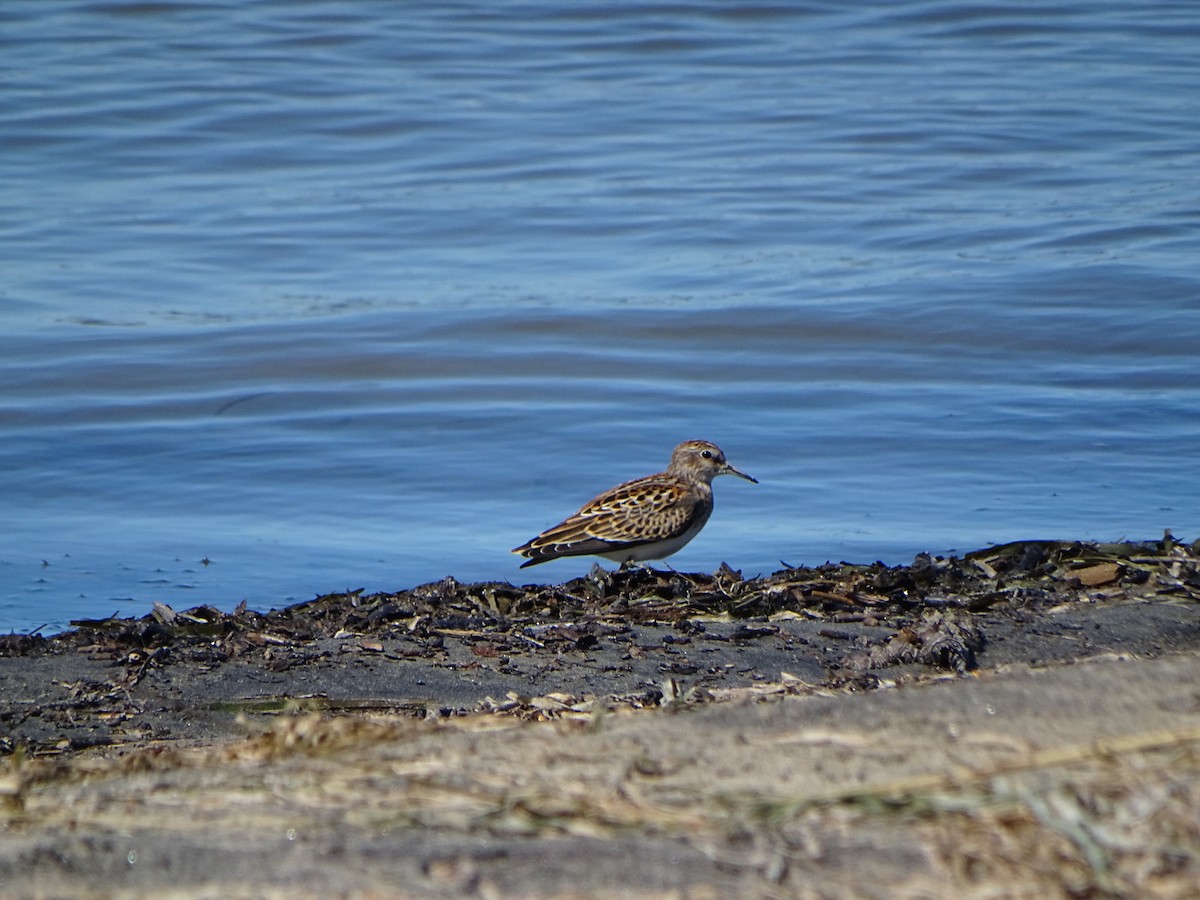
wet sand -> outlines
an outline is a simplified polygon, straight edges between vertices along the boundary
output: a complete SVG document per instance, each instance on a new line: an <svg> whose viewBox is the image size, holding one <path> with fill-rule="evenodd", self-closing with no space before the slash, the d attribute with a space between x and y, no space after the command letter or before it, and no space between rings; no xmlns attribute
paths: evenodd
<svg viewBox="0 0 1200 900"><path fill-rule="evenodd" d="M501 896L944 896L1003 888L1008 895L1185 896L1200 867L1200 558L1195 547L1166 540L1140 543L1021 542L950 559L918 557L910 567L830 565L747 580L725 567L712 575L639 570L601 572L560 585L459 584L450 579L395 594L336 594L270 613L158 609L145 619L89 621L60 636L0 636L0 881L11 896L147 894Z"/></svg>

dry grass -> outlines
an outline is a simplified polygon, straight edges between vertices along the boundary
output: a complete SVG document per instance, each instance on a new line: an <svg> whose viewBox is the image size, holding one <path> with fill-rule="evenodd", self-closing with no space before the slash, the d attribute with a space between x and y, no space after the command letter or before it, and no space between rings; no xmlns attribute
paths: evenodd
<svg viewBox="0 0 1200 900"><path fill-rule="evenodd" d="M604 725L604 721L561 698L529 700L525 709L557 708L572 715L534 723L507 710L436 723L385 717L304 714L283 718L263 734L235 743L188 750L148 748L114 760L8 761L0 776L3 817L12 828L118 827L134 818L151 817L156 827L183 835L196 828L330 827L373 829L433 828L454 833L547 837L573 835L603 840L634 835L665 835L691 842L723 865L752 871L765 887L801 890L826 864L831 835L856 835L868 844L917 846L931 868L893 886L895 896L921 894L923 885L941 884L939 891L965 897L1189 897L1200 882L1200 726L1030 752L986 769L934 774L789 796L773 783L731 796L701 770L686 778L663 778L662 761L650 755L602 753L604 746L569 741L570 737ZM788 753L788 746L759 743L754 752ZM523 745L517 754L504 749L507 742Z"/></svg>
<svg viewBox="0 0 1200 900"><path fill-rule="evenodd" d="M985 789L971 795L950 795L942 810L922 818L922 830L937 863L955 883L979 896L994 895L995 885L1005 885L1011 896L1064 897L1194 897L1200 880L1200 736L1194 732L1165 736L1158 746L1121 752L1099 749L1093 757L1056 770L1032 769L1021 777L1003 776L988 780Z"/></svg>

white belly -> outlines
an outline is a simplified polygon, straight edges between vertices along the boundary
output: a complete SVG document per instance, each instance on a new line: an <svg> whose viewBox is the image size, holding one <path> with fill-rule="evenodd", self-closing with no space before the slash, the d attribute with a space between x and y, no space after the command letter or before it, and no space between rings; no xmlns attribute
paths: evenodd
<svg viewBox="0 0 1200 900"><path fill-rule="evenodd" d="M662 559L675 553L692 540L704 525L703 519L687 531L677 536L656 542L636 545L618 550L596 554L604 558L620 563L628 561L638 562Z"/></svg>

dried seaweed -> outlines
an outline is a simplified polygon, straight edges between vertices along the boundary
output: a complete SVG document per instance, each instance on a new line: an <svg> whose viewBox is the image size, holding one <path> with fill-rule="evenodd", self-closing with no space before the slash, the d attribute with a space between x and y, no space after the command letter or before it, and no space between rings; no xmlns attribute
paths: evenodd
<svg viewBox="0 0 1200 900"><path fill-rule="evenodd" d="M1113 543L1021 541L947 558L921 554L909 565L830 563L814 567L787 567L768 576L746 577L724 564L713 574L631 567L608 571L595 567L589 575L556 585L492 582L463 584L450 577L407 590L366 594L362 589L331 594L262 614L242 605L228 614L206 604L181 612L158 603L151 614L135 619L112 618L74 621L74 630L58 636L12 635L0 637L0 655L16 656L75 648L124 665L126 685L135 684L148 670L179 659L216 665L238 657L269 659L277 671L310 659L314 641L357 637L361 648L407 656L438 652L449 638L477 643L485 636L490 649L475 645L477 656L569 647L583 651L633 626L662 623L687 631L696 621L747 621L733 637L746 641L771 632L768 623L785 617L889 625L895 635L885 647L874 647L864 659L873 666L914 660L958 670L970 669L979 644L969 616L1005 608L1012 613L1108 598L1175 598L1185 603L1200 600L1200 558L1197 546L1182 544L1168 534L1160 541ZM934 610L956 613L957 618L928 619ZM402 643L396 650L385 649L388 640ZM947 636L952 620L959 636Z"/></svg>

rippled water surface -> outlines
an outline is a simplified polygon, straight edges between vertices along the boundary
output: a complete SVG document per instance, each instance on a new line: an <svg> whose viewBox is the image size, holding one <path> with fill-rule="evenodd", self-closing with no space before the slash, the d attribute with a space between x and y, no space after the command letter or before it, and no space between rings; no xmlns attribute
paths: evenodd
<svg viewBox="0 0 1200 900"><path fill-rule="evenodd" d="M581 3L397 4L383 2L143 3L5 0L0 22L0 629L63 628L71 618L142 613L151 603L274 606L343 588L395 589L434 579L560 579L585 572L591 561L561 561L523 573L508 550L612 483L660 469L677 440L708 437L762 484L721 479L713 521L672 563L710 571L723 560L749 574L829 559L898 561L1019 538L1200 537L1200 66L1200 8L1191 2L1072 3L1030 8L930 1L889 4Z"/></svg>

